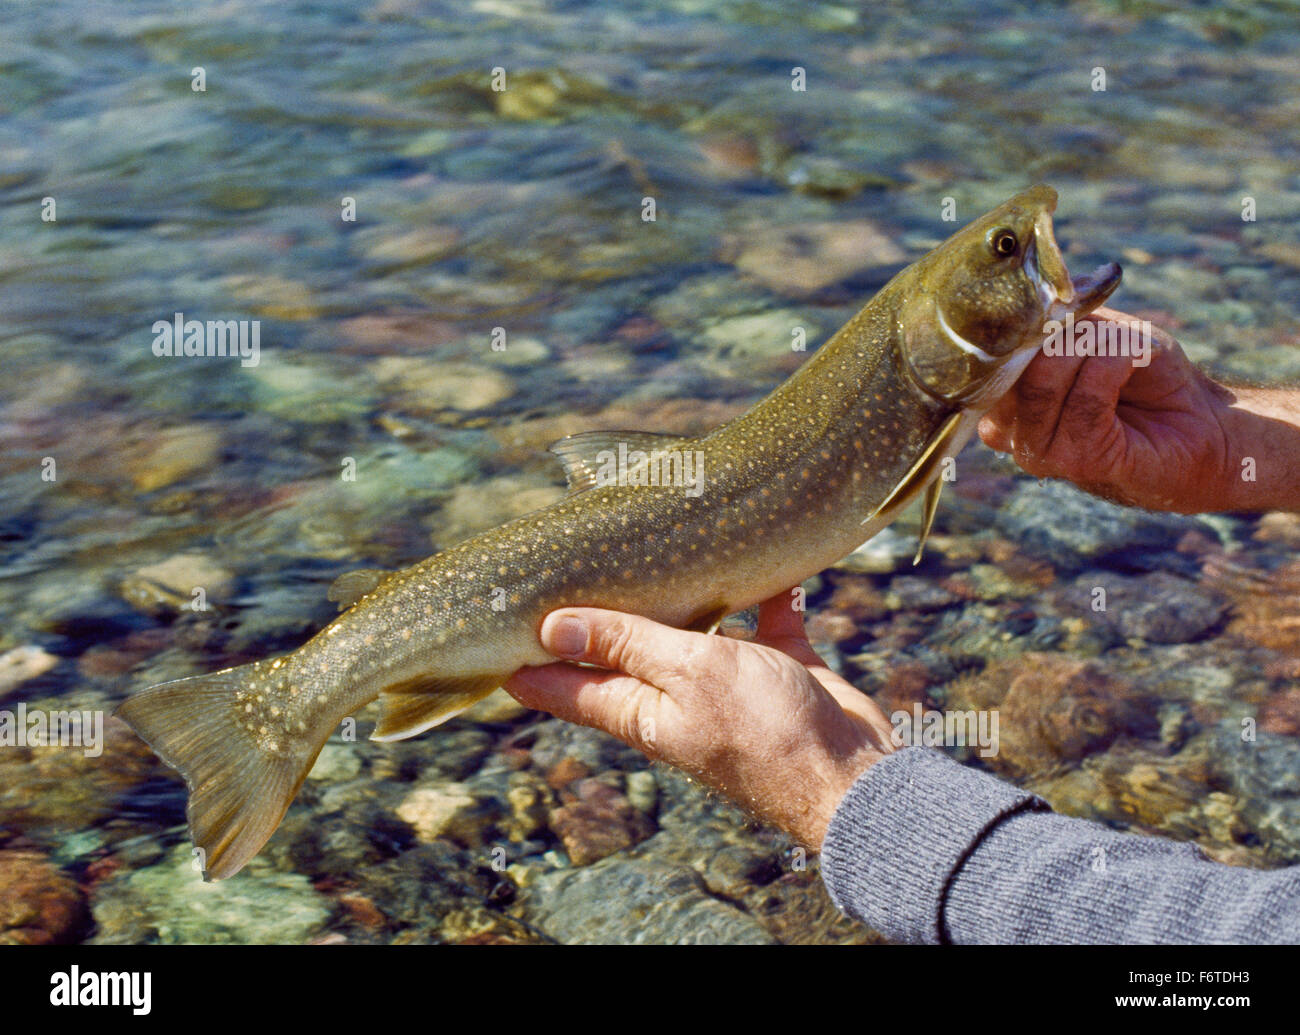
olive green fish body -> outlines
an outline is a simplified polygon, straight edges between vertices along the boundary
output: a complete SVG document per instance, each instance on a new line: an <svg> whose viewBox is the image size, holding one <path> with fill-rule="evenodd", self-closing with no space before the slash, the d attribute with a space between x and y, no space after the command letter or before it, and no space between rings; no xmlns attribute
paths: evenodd
<svg viewBox="0 0 1300 1035"><path fill-rule="evenodd" d="M572 437L554 447L566 464L573 492L562 501L475 536L397 573L362 572L340 578L330 595L349 608L307 643L284 657L148 688L125 701L120 713L190 785L190 829L213 879L235 873L272 834L327 738L342 719L382 694L383 713L374 739L401 740L445 720L487 694L519 667L552 661L536 640L542 618L559 606L596 606L632 612L678 627L711 628L723 617L795 585L856 549L921 494L927 494L926 530L937 498L939 462L959 450L980 416L1013 381L1040 343L1042 321L1073 301L1073 313L1095 307L1119 281L1117 267L1071 283L1049 229L1055 194L1041 186L1014 198L903 271L789 379L747 413L697 439L614 432ZM621 448L631 462L615 479L607 469Z"/></svg>

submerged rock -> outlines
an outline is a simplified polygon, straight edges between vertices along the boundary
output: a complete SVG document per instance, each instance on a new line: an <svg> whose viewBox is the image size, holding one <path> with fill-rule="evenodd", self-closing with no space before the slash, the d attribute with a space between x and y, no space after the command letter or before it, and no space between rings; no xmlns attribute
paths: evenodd
<svg viewBox="0 0 1300 1035"><path fill-rule="evenodd" d="M81 734L88 743L94 736L94 714L101 716L103 738L94 756L95 745L4 746L0 751L0 829L7 827L39 836L60 830L84 830L119 813L122 796L158 772L161 765L148 747L122 721L104 713L104 702L98 699L76 702L60 698L27 701L28 712L90 711L93 717L89 731Z"/></svg>
<svg viewBox="0 0 1300 1035"><path fill-rule="evenodd" d="M416 846L383 864L358 873L359 890L385 916L396 931L388 940L394 943L528 944L547 941L544 934L503 911L515 899L515 886L506 873L499 871L492 853L467 851L442 840Z"/></svg>
<svg viewBox="0 0 1300 1035"><path fill-rule="evenodd" d="M0 696L3 696L22 684L43 674L53 668L58 662L58 657L35 645L28 645L12 649L0 655Z"/></svg>
<svg viewBox="0 0 1300 1035"><path fill-rule="evenodd" d="M727 237L724 242L724 258L774 292L790 295L812 294L864 269L893 267L905 261L906 255L891 236L870 220L835 220L822 222L808 222L787 226L759 225Z"/></svg>
<svg viewBox="0 0 1300 1035"><path fill-rule="evenodd" d="M622 792L599 779L589 778L575 781L563 795L566 802L550 812L549 824L559 837L574 866L585 866L634 845L654 832L654 822L633 806Z"/></svg>
<svg viewBox="0 0 1300 1035"><path fill-rule="evenodd" d="M160 430L140 439L122 451L121 464L137 491L144 493L152 492L216 467L220 459L221 439L216 427L205 424L194 424Z"/></svg>
<svg viewBox="0 0 1300 1035"><path fill-rule="evenodd" d="M448 498L431 522L437 542L445 547L522 515L549 505L563 497L564 491L559 485L542 483L539 479L513 475L506 475L494 478L461 483L453 487Z"/></svg>
<svg viewBox="0 0 1300 1035"><path fill-rule="evenodd" d="M1170 755L1163 748L1127 743L1086 759L1079 767L1049 778L1031 781L1028 786L1062 814L1111 823L1134 824L1146 830L1181 840L1195 840L1204 846L1230 851L1251 839L1249 825L1239 813L1238 799L1217 789L1221 779L1214 752L1207 737L1201 735L1176 754Z"/></svg>
<svg viewBox="0 0 1300 1035"><path fill-rule="evenodd" d="M1030 652L1014 658L993 660L983 672L954 681L943 696L946 709L998 712L998 742L996 754L984 757L991 767L1017 777L1046 774L1102 750L1122 735L1149 736L1156 732L1154 719L1142 709L1135 687L1099 663L1053 654Z"/></svg>
<svg viewBox="0 0 1300 1035"><path fill-rule="evenodd" d="M1060 568L1077 570L1088 562L1126 553L1175 548L1181 536L1190 531L1210 532L1196 519L1173 514L1155 513L1110 503L1061 481L1026 481L1019 486L999 513L997 523L1003 534L1020 543L1025 550L1044 558Z"/></svg>
<svg viewBox="0 0 1300 1035"><path fill-rule="evenodd" d="M372 367L373 375L380 385L397 390L395 405L415 413L435 413L442 410L474 411L491 407L514 395L515 387L511 378L499 369L458 362L437 362L418 357L393 356L376 360Z"/></svg>
<svg viewBox="0 0 1300 1035"><path fill-rule="evenodd" d="M316 892L303 874L272 871L266 862L256 857L235 880L203 882L189 843L176 846L160 864L114 876L99 887L93 909L98 931L91 941L100 944L261 944L302 943L319 931L332 912L328 900Z"/></svg>
<svg viewBox="0 0 1300 1035"><path fill-rule="evenodd" d="M1300 740L1264 731L1252 733L1246 724L1228 718L1215 729L1213 741L1218 763L1224 771L1230 793L1236 797L1241 816L1261 843L1269 858L1278 863L1294 864L1300 861Z"/></svg>
<svg viewBox="0 0 1300 1035"><path fill-rule="evenodd" d="M1217 625L1227 611L1227 602L1211 588L1166 572L1154 572L1148 575L1131 577L1105 572L1076 579L1076 599L1081 604L1087 600L1089 607L1079 609L1083 615L1110 626L1115 632L1127 639L1135 637L1150 643L1169 644L1186 643L1200 638ZM1098 611L1091 608L1095 587L1105 592L1105 609Z"/></svg>
<svg viewBox="0 0 1300 1035"><path fill-rule="evenodd" d="M773 944L775 940L756 920L733 906L708 895L690 868L663 864L651 859L609 858L586 867L543 874L522 894L531 921L557 940L569 944Z"/></svg>
<svg viewBox="0 0 1300 1035"><path fill-rule="evenodd" d="M234 589L234 574L215 560L201 553L185 553L175 555L157 563L141 567L123 580L120 587L122 598L138 610L156 616L192 609L197 598L194 591L201 590L204 609L229 597Z"/></svg>
<svg viewBox="0 0 1300 1035"><path fill-rule="evenodd" d="M418 787L408 793L396 810L398 817L411 825L420 841L429 842L441 837L449 837L469 847L477 846L485 841L508 810L492 796L476 793L476 789L463 783L450 782Z"/></svg>
<svg viewBox="0 0 1300 1035"><path fill-rule="evenodd" d="M0 945L32 945L71 944L80 941L89 928L89 913L84 896L74 881L38 852L10 849L0 851Z"/></svg>

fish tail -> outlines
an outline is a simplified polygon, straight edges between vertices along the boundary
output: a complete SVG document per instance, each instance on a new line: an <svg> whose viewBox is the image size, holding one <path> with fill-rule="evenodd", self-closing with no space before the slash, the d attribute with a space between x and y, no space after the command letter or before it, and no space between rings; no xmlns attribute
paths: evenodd
<svg viewBox="0 0 1300 1035"><path fill-rule="evenodd" d="M190 789L187 812L191 837L200 854L205 880L218 880L234 875L259 851L278 826L329 736L329 729L277 737L276 731L254 730L248 720L240 692L271 680L275 661L268 660L208 674L158 684L133 694L115 711L168 764L180 772Z"/></svg>

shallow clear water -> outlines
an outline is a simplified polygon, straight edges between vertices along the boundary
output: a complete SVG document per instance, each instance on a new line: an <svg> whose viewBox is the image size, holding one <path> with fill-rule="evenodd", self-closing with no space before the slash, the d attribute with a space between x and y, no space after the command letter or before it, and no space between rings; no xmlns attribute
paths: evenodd
<svg viewBox="0 0 1300 1035"><path fill-rule="evenodd" d="M698 431L738 412L793 370L789 326L821 342L901 266L946 235L945 197L963 223L1036 179L1058 188L1058 238L1076 272L1115 258L1126 268L1116 304L1174 330L1190 354L1223 373L1269 381L1300 377L1300 9L1295 5L1049 4L566 3L518 2L279 5L235 2L201 5L65 3L5 6L0 29L0 653L22 647L33 678L0 683L0 707L109 709L134 687L292 648L332 616L324 589L351 567L401 565L554 497L559 476L545 443L592 426ZM751 939L854 941L871 935L836 915L784 839L605 739L500 707L391 749L339 740L250 874L214 889L195 884L187 859L181 785L111 719L99 758L60 748L0 747L0 851L64 892L71 913L53 936L107 940ZM1062 745L1023 709L1005 708L1000 774L1036 787L1064 811L1200 841L1225 859L1260 866L1300 860L1300 790L1266 775L1287 769L1300 729L1300 644L1280 619L1300 611L1300 582L1287 566L1300 532L1286 517L1137 518L1085 500L1077 529L1049 524L1058 498L976 444L962 458L973 480L945 501L929 562L913 573L907 544L886 536L866 570L835 570L813 587L814 632L850 678L893 708L986 702L1026 671L1098 705L1100 734ZM154 321L260 320L260 362L154 356ZM1115 580L1137 605L1189 593L1179 627L1101 628L1075 600L1099 579ZM588 848L554 813L575 803L629 842L600 861L574 866ZM687 903L673 929L638 928L637 910L599 927L623 893ZM1259 751L1239 760L1220 741L1245 719L1262 729ZM411 819L446 806L458 819L436 833ZM604 779L624 804L596 796L581 777ZM197 578L209 588L208 611L187 608ZM492 868L497 845L513 869Z"/></svg>

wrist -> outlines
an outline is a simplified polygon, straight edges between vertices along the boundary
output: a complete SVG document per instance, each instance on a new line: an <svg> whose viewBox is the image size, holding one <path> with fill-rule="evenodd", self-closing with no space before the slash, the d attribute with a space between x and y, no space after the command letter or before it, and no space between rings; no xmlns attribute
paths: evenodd
<svg viewBox="0 0 1300 1035"><path fill-rule="evenodd" d="M1257 512L1271 510L1300 511L1300 490L1296 476L1300 466L1300 409L1296 392L1279 389L1234 388L1225 390L1231 401L1224 406L1221 421L1228 445L1222 490L1224 498L1212 509Z"/></svg>
<svg viewBox="0 0 1300 1035"><path fill-rule="evenodd" d="M820 852L831 821L839 805L852 787L867 771L884 757L880 751L870 745L865 744L848 756L828 759L823 774L816 782L818 792L800 830L791 832L816 852Z"/></svg>

